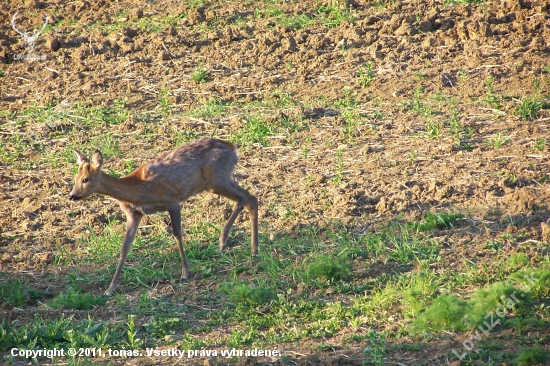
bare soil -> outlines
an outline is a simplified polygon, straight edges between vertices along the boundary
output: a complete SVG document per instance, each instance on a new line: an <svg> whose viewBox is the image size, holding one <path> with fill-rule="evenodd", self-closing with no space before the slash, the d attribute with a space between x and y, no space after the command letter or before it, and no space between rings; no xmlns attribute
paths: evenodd
<svg viewBox="0 0 550 366"><path fill-rule="evenodd" d="M135 145L129 134L144 128L146 122L130 119L112 129L119 135L125 158L141 162L153 157L152 147L170 149L175 129L193 130L197 135L226 138L245 124L243 115L203 120L184 115L212 96L228 103L257 102L283 91L300 103L280 111L309 125L297 134L299 144L283 135L271 139L269 146L242 146L237 179L261 199L261 233L265 237L303 226L327 227L339 221L361 232L397 217L418 221L426 211L449 211L467 213L468 223L446 239L450 249L441 255L451 264L458 255L486 257L481 245L489 238L507 233L523 237L525 244L549 240L542 228L550 217L549 144L537 150L537 140L549 138L550 112L543 108L533 120L522 120L515 111L521 97L549 93L550 79L543 69L550 64L550 3L531 1L488 1L478 6L466 5L446 6L440 1L397 1L381 7L369 1L349 2L357 18L334 27L319 25L300 29L278 24L270 17L255 17L255 3L220 2L193 8L180 1L124 1L31 1L3 4L0 9L0 69L6 71L0 82L0 110L17 112L48 103L91 106L106 105L126 97L129 111L158 110L160 91L168 89L172 112L155 141ZM70 268L52 265L60 245L73 246L90 224L98 233L111 218L124 220L116 203L99 199L76 205L67 199L74 176L69 163L61 168L39 166L25 171L0 162L0 269L9 277L23 276L37 285L56 289L54 278L62 278ZM454 101L461 123L472 132L469 149L457 147L455 139L446 131L437 139L427 137L425 117L409 108L420 85L424 102L436 107L435 94ZM361 365L361 351L345 345L333 352L311 352L312 344L292 345L295 361L302 365ZM11 16L18 10L20 28L37 29L45 12L59 25L38 38L34 53L46 59L32 62L15 59L28 47L10 25ZM343 116L318 101L338 101L352 95L364 116L383 111L382 118L371 117L347 139ZM422 352L395 352L387 357L395 364L422 364L461 345L458 341L428 343ZM198 217L222 217L230 203L210 197L191 201L205 205ZM150 33L134 25L142 18L155 18L182 15L171 25ZM22 126L19 132L27 139L48 141L50 132L40 121ZM302 1L276 4L289 15L311 14L318 2ZM365 88L358 84L359 72L369 60L374 63L374 82ZM483 102L488 93L487 80L492 76L494 93L502 98L500 109ZM199 61L209 72L207 81L199 84L190 79ZM451 114L448 109L435 112L433 119L443 125ZM338 172L339 154L345 179L338 185L331 180ZM30 150L21 153L20 160L36 160L37 152ZM510 139L497 149L490 143L499 137ZM123 162L106 162L115 172L123 169ZM288 202L296 214L288 215L279 202ZM51 148L64 148L64 140L50 140ZM302 157L307 137L311 142L308 159ZM110 31L107 25L124 22L129 26ZM5 308L2 312L16 318L26 316ZM126 361L135 364L155 364L145 359ZM246 216L236 224L249 230ZM13 122L5 115L1 115L0 125ZM539 92L533 84L534 77L539 81ZM83 142L90 132L82 131Z"/></svg>

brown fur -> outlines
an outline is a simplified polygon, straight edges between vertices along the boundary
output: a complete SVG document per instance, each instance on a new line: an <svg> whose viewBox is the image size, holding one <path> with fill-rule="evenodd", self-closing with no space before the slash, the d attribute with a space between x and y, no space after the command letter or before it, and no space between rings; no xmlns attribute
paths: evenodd
<svg viewBox="0 0 550 366"><path fill-rule="evenodd" d="M182 262L182 278L187 279L189 275L189 266L185 257L181 239L181 209L179 204L194 195L206 190L225 197L236 202L231 215L221 232L219 242L220 251L225 248L230 228L239 213L246 207L250 215L252 230L251 250L254 257L257 253L258 243L258 200L231 178L238 160L235 145L216 139L200 139L159 155L157 158L141 166L127 176L120 178L114 178L102 172L103 156L96 150L88 160L81 152L76 151L79 165L76 181L70 196L71 200L85 199L95 193L103 194L117 199L127 218L127 228L116 273L105 295L110 295L117 287L123 265L128 253L143 215L161 211L168 211L171 217L173 233L177 243Z"/></svg>

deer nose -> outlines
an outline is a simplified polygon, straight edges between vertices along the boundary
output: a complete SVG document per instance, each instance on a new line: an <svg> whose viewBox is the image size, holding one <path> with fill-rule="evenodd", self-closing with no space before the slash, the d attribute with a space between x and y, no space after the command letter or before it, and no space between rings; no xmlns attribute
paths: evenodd
<svg viewBox="0 0 550 366"><path fill-rule="evenodd" d="M78 197L72 194L69 196L69 200L74 201L75 201L79 198Z"/></svg>

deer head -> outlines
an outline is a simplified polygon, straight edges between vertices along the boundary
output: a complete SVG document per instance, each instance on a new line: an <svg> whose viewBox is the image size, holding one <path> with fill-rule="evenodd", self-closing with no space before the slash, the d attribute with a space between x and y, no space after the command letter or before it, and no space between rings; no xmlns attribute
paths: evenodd
<svg viewBox="0 0 550 366"><path fill-rule="evenodd" d="M97 191L97 190L100 185L101 173L101 169L103 162L103 158L100 152L96 150L91 156L89 160L79 151L75 150L76 156L77 154L78 169L75 180L75 184L70 194L69 199L72 200L79 200L87 198Z"/></svg>

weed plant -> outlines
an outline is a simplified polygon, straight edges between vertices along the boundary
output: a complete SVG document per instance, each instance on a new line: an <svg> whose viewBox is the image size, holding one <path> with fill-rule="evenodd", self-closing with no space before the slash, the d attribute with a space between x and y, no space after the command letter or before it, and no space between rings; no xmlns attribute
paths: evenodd
<svg viewBox="0 0 550 366"><path fill-rule="evenodd" d="M544 349L541 345L537 345L539 346L524 349L520 351L515 361L518 366L523 366L540 365L547 364L547 362L550 362L550 352L546 349Z"/></svg>
<svg viewBox="0 0 550 366"><path fill-rule="evenodd" d="M228 296L231 303L235 306L254 307L270 302L275 298L275 294L273 290L267 286L261 285L234 284L226 284L220 290Z"/></svg>
<svg viewBox="0 0 550 366"><path fill-rule="evenodd" d="M199 84L207 81L208 74L208 70L201 65L203 64L199 61L197 61L195 69L192 75L191 74L191 78L195 83Z"/></svg>
<svg viewBox="0 0 550 366"><path fill-rule="evenodd" d="M307 265L306 274L307 278L311 280L322 280L330 282L333 282L347 279L351 274L351 267L346 258L333 257L324 255L320 255L313 258L313 260Z"/></svg>
<svg viewBox="0 0 550 366"><path fill-rule="evenodd" d="M516 106L516 111L520 118L527 121L533 120L537 118L540 110L543 106L543 104L538 98L532 97L526 97L520 99L520 103Z"/></svg>
<svg viewBox="0 0 550 366"><path fill-rule="evenodd" d="M86 310L96 306L106 305L106 298L100 297L95 297L89 293L82 294L70 289L65 293L61 293L57 296L52 299L49 303L50 307L57 308L62 307L74 309L82 309Z"/></svg>
<svg viewBox="0 0 550 366"><path fill-rule="evenodd" d="M422 231L426 231L434 229L445 229L455 227L457 220L464 218L464 215L459 213L437 213L427 212L424 218L421 222L417 222L409 223L409 226L414 229Z"/></svg>

